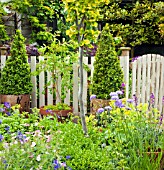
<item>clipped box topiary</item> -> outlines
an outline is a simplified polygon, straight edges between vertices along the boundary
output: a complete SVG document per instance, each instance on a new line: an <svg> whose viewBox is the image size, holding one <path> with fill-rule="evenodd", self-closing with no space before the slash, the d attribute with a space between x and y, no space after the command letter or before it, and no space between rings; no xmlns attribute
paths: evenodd
<svg viewBox="0 0 164 170"><path fill-rule="evenodd" d="M30 67L28 61L28 57L26 53L25 39L21 33L20 30L17 30L12 43L10 52L11 56L9 57L8 58L3 69L1 73L0 85L1 103L8 102L12 105L19 104L21 105L20 111L29 111L30 101L30 93L32 90L31 74Z"/></svg>
<svg viewBox="0 0 164 170"><path fill-rule="evenodd" d="M110 93L113 92L120 90L122 82L123 82L123 71L120 65L120 62L115 48L116 44L114 39L108 27L108 25L106 25L103 29L98 45L97 53L96 53L94 65L94 69L92 83L92 94L95 94L97 99L100 99L98 100L92 100L92 102L96 102L96 108L103 107L106 105L109 105ZM98 103L100 103L100 107L99 105Z"/></svg>

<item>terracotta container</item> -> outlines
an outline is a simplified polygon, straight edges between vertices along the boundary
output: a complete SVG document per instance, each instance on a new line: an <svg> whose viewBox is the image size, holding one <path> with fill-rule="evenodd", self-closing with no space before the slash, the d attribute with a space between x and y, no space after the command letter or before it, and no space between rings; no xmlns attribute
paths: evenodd
<svg viewBox="0 0 164 170"><path fill-rule="evenodd" d="M91 104L90 108L91 106L91 113L95 115L98 109L106 106L110 106L109 105L110 100L98 99L92 99L90 103Z"/></svg>
<svg viewBox="0 0 164 170"><path fill-rule="evenodd" d="M40 108L40 114L43 116L52 115L53 116L57 116L58 120L58 121L63 122L63 119L68 118L70 113L73 113L73 109L72 106L70 110L53 110L49 111L44 109L44 106L43 106L41 107Z"/></svg>
<svg viewBox="0 0 164 170"><path fill-rule="evenodd" d="M1 103L8 102L12 105L10 106L13 106L17 104L20 104L20 112L26 111L24 112L30 112L30 94L25 94L23 95L1 95Z"/></svg>

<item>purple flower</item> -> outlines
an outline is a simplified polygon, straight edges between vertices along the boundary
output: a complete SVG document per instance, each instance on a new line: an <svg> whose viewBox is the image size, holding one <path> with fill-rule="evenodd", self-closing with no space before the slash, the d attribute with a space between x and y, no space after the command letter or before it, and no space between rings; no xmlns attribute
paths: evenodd
<svg viewBox="0 0 164 170"><path fill-rule="evenodd" d="M0 124L2 124L2 120L0 118Z"/></svg>
<svg viewBox="0 0 164 170"><path fill-rule="evenodd" d="M135 101L132 99L127 99L128 104L129 103L133 103Z"/></svg>
<svg viewBox="0 0 164 170"><path fill-rule="evenodd" d="M9 131L10 129L9 125L8 127L7 125L5 128L6 131Z"/></svg>
<svg viewBox="0 0 164 170"><path fill-rule="evenodd" d="M3 137L0 133L0 143L3 139Z"/></svg>
<svg viewBox="0 0 164 170"><path fill-rule="evenodd" d="M120 98L117 96L113 96L112 95L111 100L118 100Z"/></svg>
<svg viewBox="0 0 164 170"><path fill-rule="evenodd" d="M115 106L121 108L125 106L122 104L122 100L116 100L115 102Z"/></svg>
<svg viewBox="0 0 164 170"><path fill-rule="evenodd" d="M121 86L122 87L124 88L125 87L125 83L122 83Z"/></svg>
<svg viewBox="0 0 164 170"><path fill-rule="evenodd" d="M16 138L22 142L23 142L26 137L27 136L23 135L19 130L16 137Z"/></svg>
<svg viewBox="0 0 164 170"><path fill-rule="evenodd" d="M121 91L117 91L115 92L119 95L122 95L124 93Z"/></svg>
<svg viewBox="0 0 164 170"><path fill-rule="evenodd" d="M10 112L6 112L7 115L10 116L11 116L11 113Z"/></svg>
<svg viewBox="0 0 164 170"><path fill-rule="evenodd" d="M111 92L110 94L111 98L113 96L117 96L119 95L115 92Z"/></svg>
<svg viewBox="0 0 164 170"><path fill-rule="evenodd" d="M162 102L164 106L164 97L163 95Z"/></svg>
<svg viewBox="0 0 164 170"><path fill-rule="evenodd" d="M54 170L56 170L60 168L61 167L59 162L56 158L53 162L54 168Z"/></svg>
<svg viewBox="0 0 164 170"><path fill-rule="evenodd" d="M136 107L138 104L138 99L136 95L134 93L133 98L135 105Z"/></svg>
<svg viewBox="0 0 164 170"><path fill-rule="evenodd" d="M65 157L67 158L65 159L70 159L72 157L69 155Z"/></svg>
<svg viewBox="0 0 164 170"><path fill-rule="evenodd" d="M103 108L99 108L97 111L98 114L99 112L99 114L105 111L104 110Z"/></svg>
<svg viewBox="0 0 164 170"><path fill-rule="evenodd" d="M160 120L159 124L161 125L163 121L164 115L163 117L163 113L162 115L161 113Z"/></svg>
<svg viewBox="0 0 164 170"><path fill-rule="evenodd" d="M66 163L64 162L62 162L61 165L62 167L66 167Z"/></svg>
<svg viewBox="0 0 164 170"><path fill-rule="evenodd" d="M10 108L11 106L9 102L4 102L4 106L7 108Z"/></svg>
<svg viewBox="0 0 164 170"><path fill-rule="evenodd" d="M91 100L96 98L96 94L95 96L94 94L90 96L90 102Z"/></svg>
<svg viewBox="0 0 164 170"><path fill-rule="evenodd" d="M151 93L150 98L150 104L154 104L155 100L155 97L153 93Z"/></svg>
<svg viewBox="0 0 164 170"><path fill-rule="evenodd" d="M112 107L108 106L107 106L103 109L108 110L110 110L108 111L112 110Z"/></svg>

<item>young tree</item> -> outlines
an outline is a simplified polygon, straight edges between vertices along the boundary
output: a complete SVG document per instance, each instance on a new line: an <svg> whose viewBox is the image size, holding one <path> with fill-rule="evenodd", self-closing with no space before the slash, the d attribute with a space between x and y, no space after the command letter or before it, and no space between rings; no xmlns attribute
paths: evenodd
<svg viewBox="0 0 164 170"><path fill-rule="evenodd" d="M70 38L77 42L77 43L79 50L79 55L80 75L80 90L79 94L80 110L80 115L81 117L84 134L87 134L87 130L85 118L84 108L83 99L82 101L83 93L83 54L84 46L91 46L91 42L95 42L96 41L99 34L99 32L97 28L98 26L97 22L101 17L101 10L103 6L108 4L110 0L77 0L79 1L73 0L62 0L65 6L65 9L67 13L67 17L66 21L71 23L72 26L70 28L66 33L70 36Z"/></svg>

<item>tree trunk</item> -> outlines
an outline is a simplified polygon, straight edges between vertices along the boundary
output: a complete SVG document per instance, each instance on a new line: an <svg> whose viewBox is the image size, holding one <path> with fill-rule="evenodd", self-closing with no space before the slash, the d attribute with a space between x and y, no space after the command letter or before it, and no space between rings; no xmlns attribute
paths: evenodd
<svg viewBox="0 0 164 170"><path fill-rule="evenodd" d="M86 123L84 110L83 95L83 47L79 47L79 56L80 72L80 83L79 96L80 110L80 114L82 125L83 131L86 136L87 134L87 128Z"/></svg>

